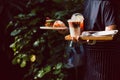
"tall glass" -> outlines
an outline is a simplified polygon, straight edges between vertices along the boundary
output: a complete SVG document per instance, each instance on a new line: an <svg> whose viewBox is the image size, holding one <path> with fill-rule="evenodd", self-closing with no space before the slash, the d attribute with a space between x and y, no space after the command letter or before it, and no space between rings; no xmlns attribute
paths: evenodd
<svg viewBox="0 0 120 80"><path fill-rule="evenodd" d="M80 35L82 32L84 28L83 22L84 20L83 15L79 13L76 13L72 15L71 19L68 20L69 29L71 37L75 37L80 36Z"/></svg>
<svg viewBox="0 0 120 80"><path fill-rule="evenodd" d="M69 28L69 29L71 37L75 37L80 36L81 32L81 31L80 27L81 23L82 22L76 21L70 19L68 20Z"/></svg>

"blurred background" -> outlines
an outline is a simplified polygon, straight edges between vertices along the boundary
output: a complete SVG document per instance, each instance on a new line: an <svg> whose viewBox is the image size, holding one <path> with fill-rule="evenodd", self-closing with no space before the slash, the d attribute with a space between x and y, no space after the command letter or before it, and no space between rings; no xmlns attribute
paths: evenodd
<svg viewBox="0 0 120 80"><path fill-rule="evenodd" d="M40 31L39 27L44 25L45 23L46 17L48 17L52 19L58 19L64 21L66 24L66 20L71 17L71 16L74 12L78 12L82 11L82 0L0 0L0 65L0 75L1 79L8 80L31 80L35 79L46 80L60 80L64 78L64 74L63 61L65 57L65 47L66 43L64 39L65 34L64 36L55 31L41 30Z"/></svg>

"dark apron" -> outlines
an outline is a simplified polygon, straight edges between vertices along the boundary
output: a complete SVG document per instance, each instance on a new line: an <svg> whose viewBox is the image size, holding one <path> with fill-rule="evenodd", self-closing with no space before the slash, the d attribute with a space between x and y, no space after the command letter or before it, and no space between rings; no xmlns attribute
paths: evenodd
<svg viewBox="0 0 120 80"><path fill-rule="evenodd" d="M85 80L120 80L120 61L119 63L120 59L120 43L112 41L107 41L109 42L98 42L94 45L84 45L86 58L86 71Z"/></svg>

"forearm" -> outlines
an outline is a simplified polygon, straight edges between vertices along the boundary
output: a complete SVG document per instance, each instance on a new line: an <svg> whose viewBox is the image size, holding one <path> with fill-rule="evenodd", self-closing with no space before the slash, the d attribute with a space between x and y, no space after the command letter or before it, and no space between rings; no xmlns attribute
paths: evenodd
<svg viewBox="0 0 120 80"><path fill-rule="evenodd" d="M105 31L114 30L116 30L116 27L118 26L114 25L108 25L110 26L106 26Z"/></svg>

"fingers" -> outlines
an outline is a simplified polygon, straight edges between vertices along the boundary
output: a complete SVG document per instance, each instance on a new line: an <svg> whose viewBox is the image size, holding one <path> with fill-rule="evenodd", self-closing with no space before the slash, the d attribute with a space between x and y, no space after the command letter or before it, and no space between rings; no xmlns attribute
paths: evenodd
<svg viewBox="0 0 120 80"><path fill-rule="evenodd" d="M76 38L77 37L73 37L71 38L73 42L78 42Z"/></svg>
<svg viewBox="0 0 120 80"><path fill-rule="evenodd" d="M75 42L79 42L81 40L80 37L81 36L76 36L78 37L72 37L72 41Z"/></svg>

